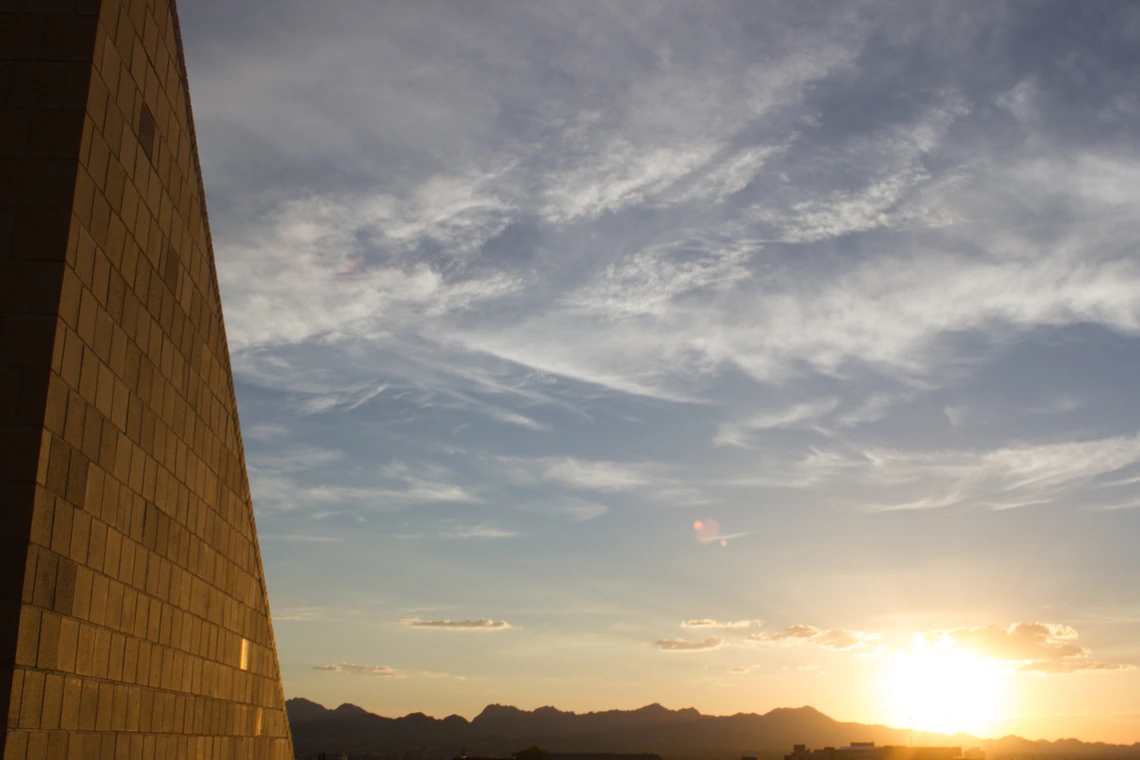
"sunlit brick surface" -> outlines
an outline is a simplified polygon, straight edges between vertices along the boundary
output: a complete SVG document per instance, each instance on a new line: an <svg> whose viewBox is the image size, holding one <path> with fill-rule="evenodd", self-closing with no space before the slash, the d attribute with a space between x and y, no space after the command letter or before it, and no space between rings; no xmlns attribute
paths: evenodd
<svg viewBox="0 0 1140 760"><path fill-rule="evenodd" d="M292 758L249 490L174 11L166 0L0 0L0 449L0 552L0 700L7 699L3 758Z"/></svg>

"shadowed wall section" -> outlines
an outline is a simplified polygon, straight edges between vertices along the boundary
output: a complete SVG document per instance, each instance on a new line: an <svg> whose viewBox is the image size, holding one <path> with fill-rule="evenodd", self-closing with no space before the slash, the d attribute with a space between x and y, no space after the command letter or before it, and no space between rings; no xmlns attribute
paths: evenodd
<svg viewBox="0 0 1140 760"><path fill-rule="evenodd" d="M244 459L175 11L169 0L0 0L0 447L0 553L0 699L6 719L3 758L292 758L292 753Z"/></svg>

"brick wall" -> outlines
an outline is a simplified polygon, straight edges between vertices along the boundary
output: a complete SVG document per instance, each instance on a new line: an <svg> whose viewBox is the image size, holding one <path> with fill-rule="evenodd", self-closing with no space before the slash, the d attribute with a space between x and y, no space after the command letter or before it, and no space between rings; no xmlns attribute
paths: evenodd
<svg viewBox="0 0 1140 760"><path fill-rule="evenodd" d="M0 491L3 501L0 577L0 699L7 698L4 758L292 758L262 567L257 542L175 13L168 0L0 0L0 447Z"/></svg>

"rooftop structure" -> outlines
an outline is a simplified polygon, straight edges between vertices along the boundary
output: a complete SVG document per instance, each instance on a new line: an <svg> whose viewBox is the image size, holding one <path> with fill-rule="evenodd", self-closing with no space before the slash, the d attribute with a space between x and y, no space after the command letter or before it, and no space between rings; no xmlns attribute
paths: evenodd
<svg viewBox="0 0 1140 760"><path fill-rule="evenodd" d="M898 746L894 745L878 746L873 742L853 742L849 745L840 747L825 747L821 749L810 750L804 745L795 745L792 753L785 755L785 760L959 760L963 757L961 747L949 746Z"/></svg>

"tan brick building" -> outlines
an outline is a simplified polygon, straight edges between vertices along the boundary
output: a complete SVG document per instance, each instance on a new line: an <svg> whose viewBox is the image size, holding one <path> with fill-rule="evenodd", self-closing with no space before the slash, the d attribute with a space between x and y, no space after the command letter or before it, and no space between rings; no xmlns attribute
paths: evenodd
<svg viewBox="0 0 1140 760"><path fill-rule="evenodd" d="M6 721L2 758L292 758L292 750L249 491L175 9L171 0L0 0L0 544L0 698Z"/></svg>

